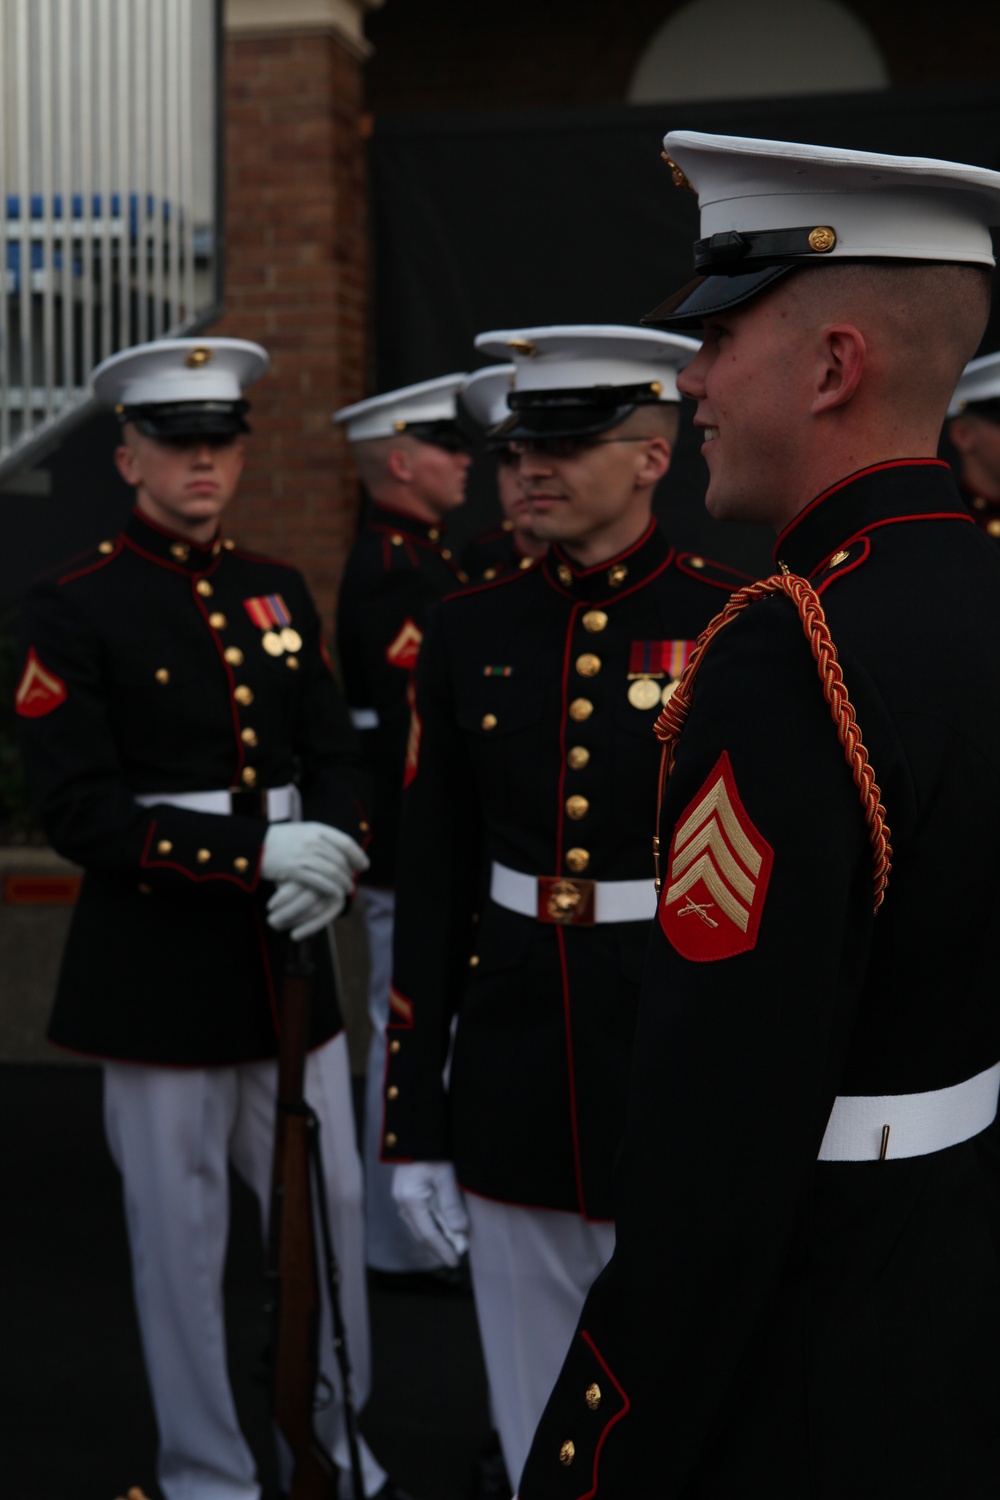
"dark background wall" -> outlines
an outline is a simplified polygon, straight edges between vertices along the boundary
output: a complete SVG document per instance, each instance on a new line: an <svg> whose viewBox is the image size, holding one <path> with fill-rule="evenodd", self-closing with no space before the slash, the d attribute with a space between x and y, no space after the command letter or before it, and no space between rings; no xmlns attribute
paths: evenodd
<svg viewBox="0 0 1000 1500"><path fill-rule="evenodd" d="M376 49L367 69L367 105L374 113L617 104L623 102L636 62L661 24L683 4L681 0L505 0L498 7L468 0L390 0L369 18L366 30ZM993 81L1000 77L1000 7L991 0L954 0L946 6L922 0L845 0L845 7L866 26L885 58L891 85L900 87Z"/></svg>

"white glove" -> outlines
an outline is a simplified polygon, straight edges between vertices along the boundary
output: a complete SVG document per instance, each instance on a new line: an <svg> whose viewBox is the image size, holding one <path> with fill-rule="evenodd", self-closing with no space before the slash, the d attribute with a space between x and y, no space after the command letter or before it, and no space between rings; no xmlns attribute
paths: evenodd
<svg viewBox="0 0 1000 1500"><path fill-rule="evenodd" d="M452 1165L446 1162L422 1162L396 1165L392 1180L392 1194L402 1219L416 1240L427 1247L447 1266L455 1267L468 1249L469 1220Z"/></svg>
<svg viewBox="0 0 1000 1500"><path fill-rule="evenodd" d="M281 881L267 904L267 922L274 930L283 931L290 928L293 940L300 941L323 928L344 908L344 896L327 896L296 880Z"/></svg>
<svg viewBox="0 0 1000 1500"><path fill-rule="evenodd" d="M264 840L261 864L261 877L277 883L293 880L327 896L345 898L352 890L356 874L368 868L370 861L352 837L338 829L318 822L276 823L269 827Z"/></svg>

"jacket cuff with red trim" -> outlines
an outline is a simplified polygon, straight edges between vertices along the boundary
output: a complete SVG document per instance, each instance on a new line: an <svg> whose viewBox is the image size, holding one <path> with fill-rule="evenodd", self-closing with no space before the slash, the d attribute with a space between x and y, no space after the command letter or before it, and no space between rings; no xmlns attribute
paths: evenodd
<svg viewBox="0 0 1000 1500"><path fill-rule="evenodd" d="M387 1040L380 1159L384 1162L434 1161L449 1160L452 1154L447 1119L447 1101L443 1084L429 1085L430 1078L440 1080L443 1065L420 1057L421 1040L410 1024L402 1021L387 1026ZM390 1002L395 1012L399 996L391 989Z"/></svg>
<svg viewBox="0 0 1000 1500"><path fill-rule="evenodd" d="M258 889L263 845L268 826L265 821L248 817L199 814L163 805L152 809L140 861L141 875L152 885L163 883L173 886L206 885L252 896Z"/></svg>
<svg viewBox="0 0 1000 1500"><path fill-rule="evenodd" d="M532 1443L518 1491L519 1500L588 1500L602 1494L602 1460L606 1441L613 1428L628 1414L631 1402L587 1330L579 1330L575 1336ZM642 1487L623 1489L614 1484L603 1492L616 1495L643 1493Z"/></svg>

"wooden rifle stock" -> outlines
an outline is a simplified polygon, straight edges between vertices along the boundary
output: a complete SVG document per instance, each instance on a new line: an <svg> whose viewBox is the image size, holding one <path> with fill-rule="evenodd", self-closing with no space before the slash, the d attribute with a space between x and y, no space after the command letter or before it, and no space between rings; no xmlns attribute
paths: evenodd
<svg viewBox="0 0 1000 1500"><path fill-rule="evenodd" d="M306 942L292 945L281 996L276 1126L273 1164L268 1263L269 1309L272 1314L272 1391L274 1420L292 1452L294 1465L288 1500L337 1500L339 1469L315 1433L314 1420L320 1376L319 1357L322 1299L315 1229L314 1190L319 1203L332 1307L335 1346L340 1364L352 1472L357 1500L363 1500L354 1410L331 1243L325 1217L325 1204L318 1151L318 1123L303 1094L313 967Z"/></svg>

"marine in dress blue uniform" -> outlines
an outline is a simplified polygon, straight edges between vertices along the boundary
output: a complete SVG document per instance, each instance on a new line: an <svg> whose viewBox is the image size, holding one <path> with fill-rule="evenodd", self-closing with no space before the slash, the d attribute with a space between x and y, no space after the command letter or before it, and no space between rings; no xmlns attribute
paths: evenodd
<svg viewBox="0 0 1000 1500"><path fill-rule="evenodd" d="M456 418L456 396L464 378L457 373L378 395L338 411L334 419L344 427L368 494L368 504L346 566L338 603L336 640L347 700L373 786L370 864L360 891L370 957L368 1010L372 1026L368 1057L363 1151L366 1182L367 1257L371 1268L389 1273L431 1270L437 1263L404 1229L391 1196L391 1172L379 1161L386 1025L389 1013L392 931L400 807L417 659L430 614L439 599L469 580L447 543L446 522L451 510L463 502L470 458Z"/></svg>
<svg viewBox="0 0 1000 1500"><path fill-rule="evenodd" d="M956 388L949 411L948 436L958 456L957 477L960 489L977 525L995 542L1000 542L1000 354L994 353L972 360L966 368Z"/></svg>
<svg viewBox="0 0 1000 1500"><path fill-rule="evenodd" d="M702 328L704 347L680 378L704 435L712 515L765 522L777 531L774 578L735 596L660 718L665 778L658 827L660 894L643 976L625 1132L616 1179L617 1251L588 1296L521 1480L520 1500L576 1497L813 1500L995 1495L999 1476L1000 1314L994 1178L982 1145L996 1111L1000 1050L993 929L1000 900L996 774L1000 728L1000 569L995 551L975 528L935 447L953 386L985 325L1000 176L971 166L678 131L664 141L675 176L698 190L702 214L696 279L650 316L658 325Z"/></svg>
<svg viewBox="0 0 1000 1500"><path fill-rule="evenodd" d="M511 415L498 435L517 444L536 529L554 534L546 558L524 573L455 595L438 606L422 649L403 811L383 1155L398 1164L395 1191L406 1219L427 1242L457 1252L465 1243L467 1211L472 1278L494 1412L509 1474L516 1478L585 1290L613 1247L611 1175L623 1118L639 973L655 902L648 851L650 803L658 758L652 723L698 632L741 578L672 546L650 516L652 491L668 464L677 415L677 370L698 348L694 340L628 328L576 326L504 331L480 336L478 347L516 363ZM454 1025L454 1049L447 1086L443 1080Z"/></svg>
<svg viewBox="0 0 1000 1500"><path fill-rule="evenodd" d="M487 582L528 568L547 552L547 543L535 538L531 530L530 510L520 475L519 455L508 441L493 434L509 416L507 396L515 377L515 367L509 364L487 366L468 375L461 389L461 405L485 436L487 452L495 462L497 492L502 520L470 539L462 551L462 564L472 583Z"/></svg>
<svg viewBox="0 0 1000 1500"><path fill-rule="evenodd" d="M245 341L207 338L157 342L113 356L93 375L96 394L118 410L124 433L118 459L137 486L138 504L122 529L30 590L23 607L22 671L17 696L28 782L41 822L54 846L85 869L65 951L49 1033L53 1043L103 1059L108 1143L123 1176L137 1308L160 1439L158 1479L166 1500L256 1500L261 1490L234 1409L226 1364L221 1287L227 1228L227 1157L254 1188L267 1215L276 1088L277 1009L289 929L319 931L306 1090L322 1121L327 1182L359 1401L370 1379L359 1164L354 1138L346 1052L325 926L364 859L367 788L359 749L327 657L316 609L297 569L246 551L219 532L217 518L238 477L247 405L241 390L266 368L266 352ZM338 1396L316 1420L338 1464L349 1466ZM320 1362L335 1391L340 1391L325 1308ZM363 1470L370 1494L383 1487L385 1473L365 1448ZM283 844L298 851L293 870L274 854Z"/></svg>

